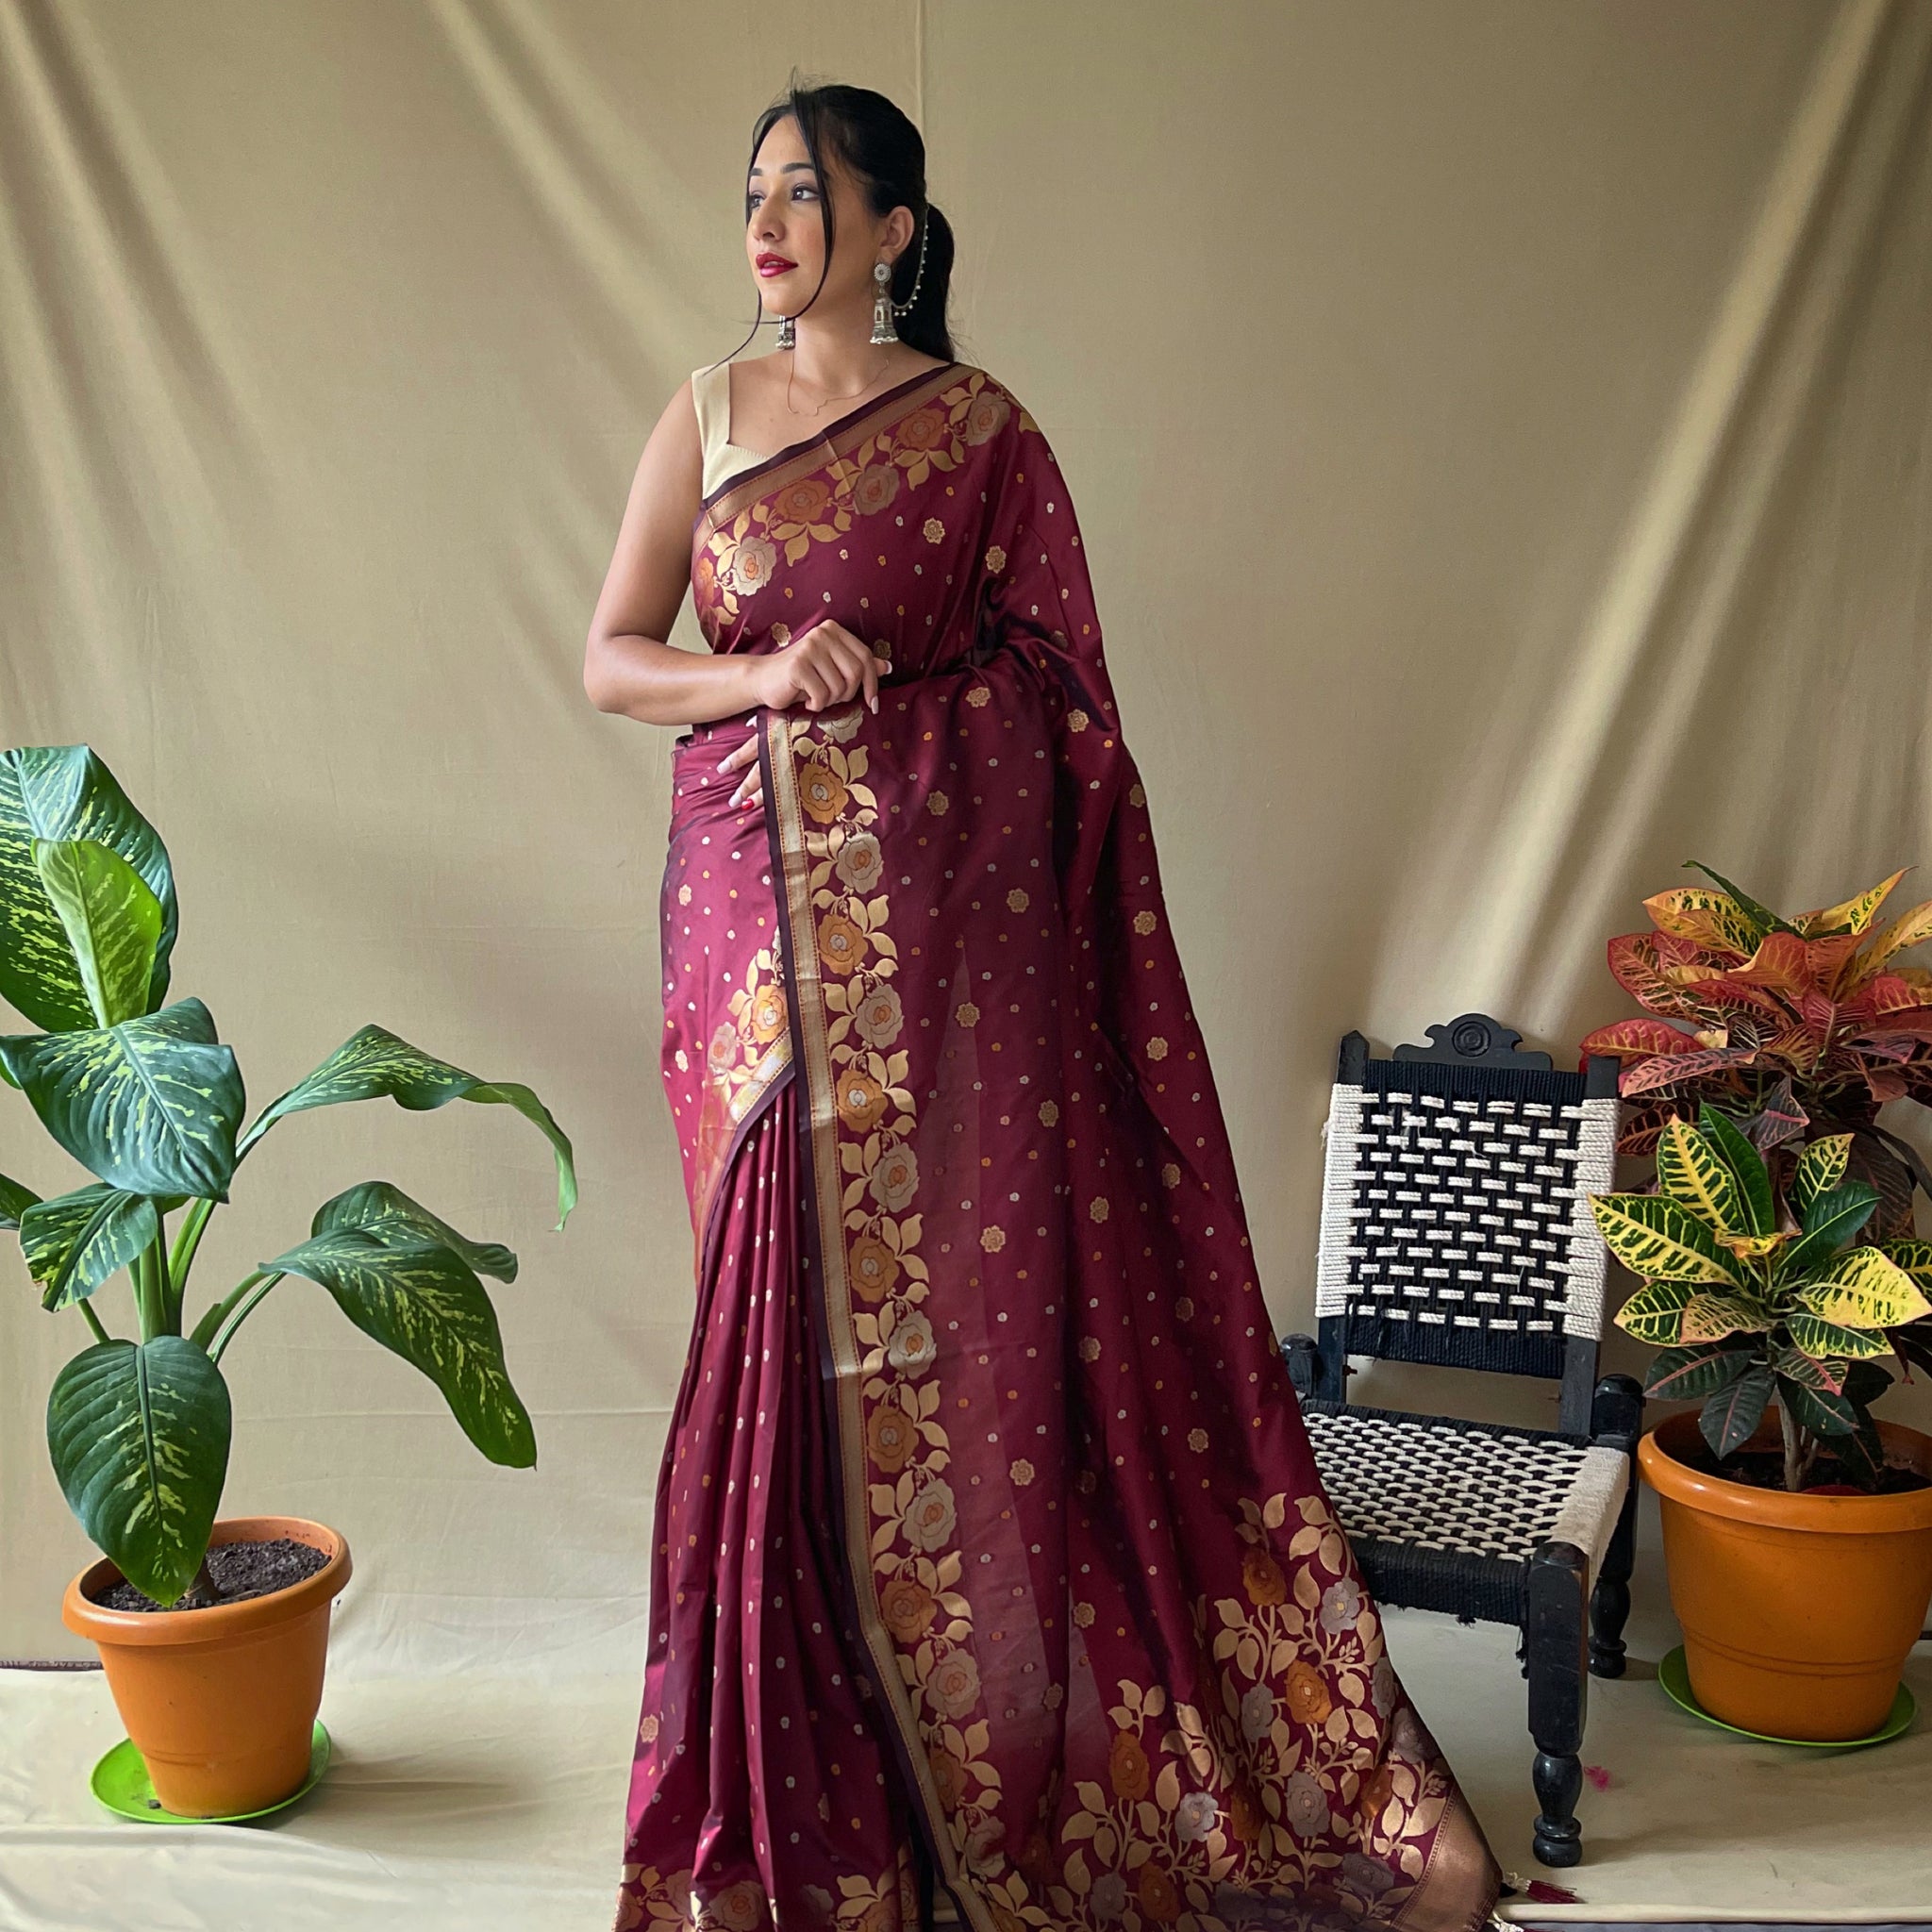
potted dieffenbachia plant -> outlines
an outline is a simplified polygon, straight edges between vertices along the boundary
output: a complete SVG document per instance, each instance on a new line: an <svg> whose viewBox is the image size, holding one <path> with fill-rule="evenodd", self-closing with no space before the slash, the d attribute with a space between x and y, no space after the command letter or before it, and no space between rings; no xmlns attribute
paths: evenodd
<svg viewBox="0 0 1932 1932"><path fill-rule="evenodd" d="M45 1308L85 1324L92 1338L56 1375L47 1407L48 1450L66 1500L106 1559L75 1580L63 1607L68 1623L99 1642L117 1702L169 1810L227 1816L285 1797L306 1775L330 1603L347 1575L347 1545L337 1532L290 1517L216 1521L229 1457L231 1407L222 1363L230 1343L280 1283L297 1278L324 1290L351 1323L428 1375L482 1455L510 1468L535 1463L533 1424L510 1380L484 1275L509 1282L518 1265L508 1248L471 1240L387 1181L366 1180L323 1204L301 1239L199 1299L195 1262L208 1223L245 1162L277 1124L310 1108L386 1096L415 1111L459 1100L508 1107L537 1125L554 1150L560 1230L577 1192L569 1140L529 1087L480 1079L374 1025L362 1026L310 1074L248 1119L241 1066L199 998L169 998L178 908L164 843L85 744L0 753L0 994L39 1030L0 1036L0 1072L52 1138L94 1178L45 1200L18 1179L0 1175L0 1226L13 1229ZM237 1671L225 1707L204 1663L186 1714L178 1657L232 1642ZM234 1568L240 1588L224 1585L228 1557L267 1551ZM252 1734L263 1721L280 1725L280 1744Z"/></svg>
<svg viewBox="0 0 1932 1932"><path fill-rule="evenodd" d="M1640 1442L1640 1464L1662 1501L1668 1574L1695 1695L1723 1720L1763 1736L1844 1741L1872 1734L1885 1719L1932 1593L1932 1439L1874 1419L1870 1407L1893 1381L1884 1360L1924 1360L1932 1317L1932 1241L1907 1237L1865 1243L1880 1191L1850 1174L1852 1133L1815 1138L1783 1168L1784 1185L1737 1123L1705 1102L1695 1124L1672 1117L1657 1130L1656 1191L1591 1196L1591 1208L1612 1255L1642 1281L1615 1318L1621 1328L1660 1348L1645 1385L1649 1395L1702 1405L1661 1424Z"/></svg>

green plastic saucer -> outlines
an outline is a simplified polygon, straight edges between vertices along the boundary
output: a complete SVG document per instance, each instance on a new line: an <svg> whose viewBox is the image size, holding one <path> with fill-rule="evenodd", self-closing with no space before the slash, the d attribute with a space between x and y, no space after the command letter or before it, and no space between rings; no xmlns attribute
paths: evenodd
<svg viewBox="0 0 1932 1932"><path fill-rule="evenodd" d="M1670 1698L1688 1713L1734 1734L1767 1742L1824 1750L1851 1750L1882 1743L1900 1736L1911 1726L1918 1709L1911 1690L1902 1682L1887 1718L1876 1732L1862 1738L1841 1740L1779 1738L1750 1731L1716 1717L1697 1701L1690 1682L1684 1646L1673 1649L1658 1666L1657 1680Z"/></svg>
<svg viewBox="0 0 1932 1932"><path fill-rule="evenodd" d="M319 1719L314 1724L308 1771L302 1784L284 1799L257 1810L213 1818L181 1816L164 1809L156 1797L144 1761L131 1740L124 1739L97 1761L91 1777L91 1790L105 1807L126 1819L145 1824L186 1825L231 1823L268 1816L293 1804L314 1787L327 1767L331 1753L330 1738Z"/></svg>

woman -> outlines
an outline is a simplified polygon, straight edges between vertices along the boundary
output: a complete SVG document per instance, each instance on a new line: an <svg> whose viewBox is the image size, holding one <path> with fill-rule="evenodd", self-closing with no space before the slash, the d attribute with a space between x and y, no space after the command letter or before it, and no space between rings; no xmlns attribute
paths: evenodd
<svg viewBox="0 0 1932 1932"><path fill-rule="evenodd" d="M1385 1658L1379 1621L1324 1499L1255 1274L1230 1149L1165 913L1143 788L1121 733L1072 501L1041 429L995 378L955 358L944 319L952 235L925 197L920 136L881 95L838 87L791 91L757 125L745 241L763 307L789 320L774 354L701 372L674 397L644 450L587 648L586 689L602 710L679 725L662 915L665 1076L693 1216L699 1309L658 1487L649 1642L618 1925L898 1930L958 1917L975 1929L1381 1924L1459 1932L1487 1917L1499 1877L1472 1816ZM688 585L711 656L663 643Z"/></svg>

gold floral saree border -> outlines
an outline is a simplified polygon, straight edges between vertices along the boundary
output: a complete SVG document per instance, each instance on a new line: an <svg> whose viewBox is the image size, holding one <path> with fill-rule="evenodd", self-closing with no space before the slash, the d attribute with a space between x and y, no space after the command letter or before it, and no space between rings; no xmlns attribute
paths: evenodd
<svg viewBox="0 0 1932 1932"><path fill-rule="evenodd" d="M791 449L775 453L758 466L725 481L715 495L701 506L696 527L701 540L751 506L803 475L811 475L860 446L887 424L927 404L973 373L957 360L922 377L916 375L848 417L827 426L825 433Z"/></svg>
<svg viewBox="0 0 1932 1932"><path fill-rule="evenodd" d="M760 748L770 821L782 884L779 895L796 1038L796 1077L803 1078L823 1307L834 1370L845 1560L861 1637L871 1662L874 1686L889 1711L927 1825L926 1837L974 1932L1001 1932L976 1885L962 1870L892 1640L881 1614L865 1528L869 1522L860 1350L853 1326L852 1292L845 1263L837 1108L823 979L810 896L810 861L788 713L767 709L760 718Z"/></svg>

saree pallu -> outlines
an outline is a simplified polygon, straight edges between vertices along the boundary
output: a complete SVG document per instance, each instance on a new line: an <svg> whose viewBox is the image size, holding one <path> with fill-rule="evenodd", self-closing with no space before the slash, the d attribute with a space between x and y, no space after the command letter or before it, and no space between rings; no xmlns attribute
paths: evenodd
<svg viewBox="0 0 1932 1932"><path fill-rule="evenodd" d="M666 1081L691 1204L699 1312L658 1481L648 1660L617 1925L911 1932L936 1883L974 1932L1370 1925L1465 1932L1489 1915L1500 1874L1452 1775L1390 1666L1378 1616L1323 1491L1257 1277L1229 1142L1163 901L1145 791L1120 728L1076 521L1054 457L1027 412L985 372L958 364L923 375L719 488L694 529L692 592L713 651L771 651L829 615L890 661L877 706L752 712L680 738L662 908ZM718 759L754 734L766 809L732 811Z"/></svg>

